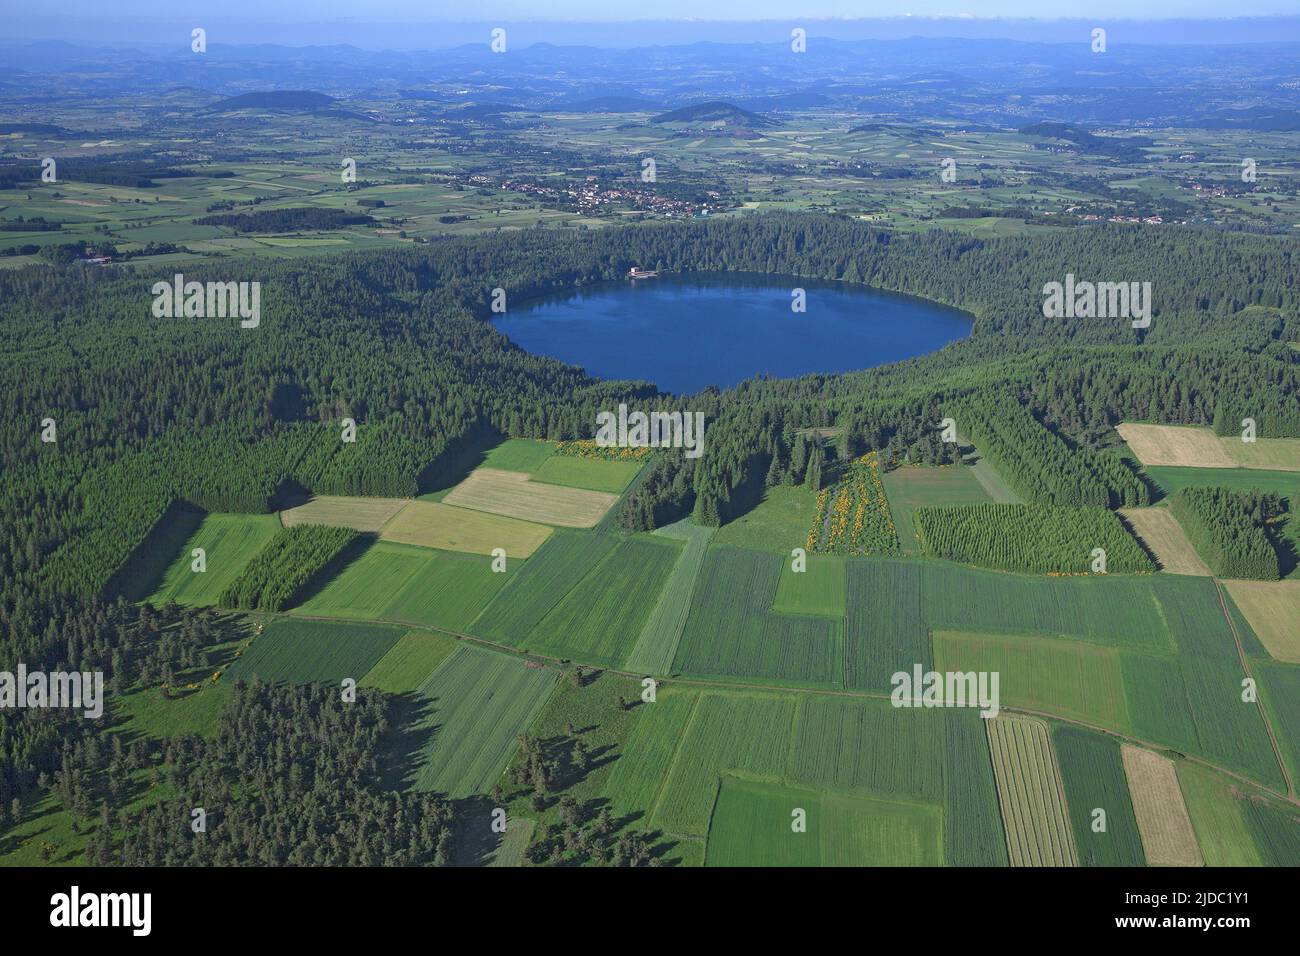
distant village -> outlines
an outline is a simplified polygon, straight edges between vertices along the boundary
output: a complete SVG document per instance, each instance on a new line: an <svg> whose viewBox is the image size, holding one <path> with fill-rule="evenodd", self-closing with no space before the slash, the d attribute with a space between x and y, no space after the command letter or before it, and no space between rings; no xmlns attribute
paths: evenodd
<svg viewBox="0 0 1300 956"><path fill-rule="evenodd" d="M525 180L505 179L499 182L500 189L535 196L550 202L562 204L565 208L584 214L597 215L628 207L667 218L689 219L704 218L722 208L722 202L695 202L673 198L657 193L628 186L603 187L597 177L589 175L583 183L560 186L548 186ZM465 184L480 188L497 186L491 177L481 174L472 174L462 178ZM720 200L718 194L710 192L710 196Z"/></svg>

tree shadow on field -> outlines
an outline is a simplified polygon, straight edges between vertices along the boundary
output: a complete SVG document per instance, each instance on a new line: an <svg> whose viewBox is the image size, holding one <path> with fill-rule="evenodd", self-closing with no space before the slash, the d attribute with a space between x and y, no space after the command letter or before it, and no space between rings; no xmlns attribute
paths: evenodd
<svg viewBox="0 0 1300 956"><path fill-rule="evenodd" d="M432 745L442 727L433 721L438 699L414 692L395 695L390 711L390 724L380 764L380 786L388 790L403 790L413 784L422 763L420 758Z"/></svg>
<svg viewBox="0 0 1300 956"><path fill-rule="evenodd" d="M492 861L501 844L502 836L491 828L492 814L495 807L489 796L478 795L453 801L455 818L458 822L453 865L470 867L485 866Z"/></svg>
<svg viewBox="0 0 1300 956"><path fill-rule="evenodd" d="M307 504L314 496L311 491L298 482L287 478L278 485L272 497L272 510L277 511L286 511Z"/></svg>
<svg viewBox="0 0 1300 956"><path fill-rule="evenodd" d="M475 469L485 462L489 451L506 440L507 436L490 428L473 429L449 444L441 454L424 468L417 478L417 494L424 495L451 488L463 481Z"/></svg>
<svg viewBox="0 0 1300 956"><path fill-rule="evenodd" d="M378 539L377 535L369 534L360 534L347 545L308 580L299 589L285 607L291 608L305 603L318 594L349 565L360 558Z"/></svg>
<svg viewBox="0 0 1300 956"><path fill-rule="evenodd" d="M105 585L105 594L121 596L131 602L143 600L163 585L168 570L181 556L185 545L199 529L208 513L179 499L169 505L163 515Z"/></svg>
<svg viewBox="0 0 1300 956"><path fill-rule="evenodd" d="M724 523L729 523L747 514L760 504L766 491L765 478L767 467L765 463L762 468L751 467L746 480L732 491L725 508Z"/></svg>
<svg viewBox="0 0 1300 956"><path fill-rule="evenodd" d="M573 737L565 734L544 738L537 742L546 760L554 763L558 768L550 783L550 789L556 793L563 793L580 783L594 772L618 759L617 744L611 743L586 748L586 757L581 766L575 754L583 732L579 729Z"/></svg>
<svg viewBox="0 0 1300 956"><path fill-rule="evenodd" d="M1284 578L1291 574L1300 564L1300 555L1295 541L1276 534L1271 536L1274 547L1278 557L1280 574ZM1288 516L1288 522L1294 522L1300 525L1300 514L1293 513ZM1300 496L1294 496L1293 501L1300 505Z"/></svg>

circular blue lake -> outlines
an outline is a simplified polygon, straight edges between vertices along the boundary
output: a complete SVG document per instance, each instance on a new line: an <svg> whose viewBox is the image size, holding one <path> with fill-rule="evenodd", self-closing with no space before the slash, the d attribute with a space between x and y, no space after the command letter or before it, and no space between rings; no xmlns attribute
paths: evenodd
<svg viewBox="0 0 1300 956"><path fill-rule="evenodd" d="M729 273L699 273L597 284L571 294L535 300L516 306L496 320L496 327L526 351L559 359L604 379L646 379L668 393L691 394L711 385L726 388L759 374L785 378L816 372L835 373L868 368L933 351L970 333L970 315L922 300L836 283L790 277ZM806 291L806 312L792 312L792 289Z"/></svg>

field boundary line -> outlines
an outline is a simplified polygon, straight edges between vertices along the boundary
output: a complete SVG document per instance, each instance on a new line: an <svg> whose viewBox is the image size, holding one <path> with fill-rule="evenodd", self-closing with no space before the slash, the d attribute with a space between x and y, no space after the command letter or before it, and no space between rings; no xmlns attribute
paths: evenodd
<svg viewBox="0 0 1300 956"><path fill-rule="evenodd" d="M604 563L618 546L617 541L613 548L568 588L564 590L537 620L528 633L523 636L519 647L514 647L449 629L433 627L437 630L443 630L463 639L477 640L494 647L508 647L516 651L523 651L523 644L531 633L539 627L544 619L558 607L560 603L592 573ZM518 580L519 574L517 570L470 622L468 626L472 627ZM542 542L529 558L541 551L545 544L553 540L554 533ZM562 659L539 654L537 656L562 663ZM577 532L590 529L569 529ZM553 533L559 528L552 528Z"/></svg>
<svg viewBox="0 0 1300 956"><path fill-rule="evenodd" d="M1064 815L1065 831L1065 839L1072 851L1074 868L1081 866L1081 856L1071 821L1068 798L1062 771L1056 747L1056 742L1050 726L1044 726L1047 743L1047 755L1054 771L1056 787Z"/></svg>
<svg viewBox="0 0 1300 956"><path fill-rule="evenodd" d="M1081 720L1031 708L1003 704L1001 711L1025 714L1073 725L1151 749L1180 753L1183 758L1204 766L1293 805L1300 806L1300 798L1289 792L1282 792L1197 755L1183 754L1171 745L1130 735ZM656 678L671 684L723 690L746 690L777 694L781 692L890 701L892 695L858 690L821 688L725 681L685 676L670 676ZM435 625L385 619L366 619L372 623L390 624L438 632L518 657L534 658L561 669L565 666L565 659L526 650ZM357 623L356 619L277 612L259 612L261 616L339 623ZM586 664L569 660L571 664L635 679L643 678L648 675L615 668Z"/></svg>
<svg viewBox="0 0 1300 956"><path fill-rule="evenodd" d="M702 693L697 693L693 696L690 713L680 735L674 745L671 756L652 798L651 804L646 813L647 821L653 820L655 816L672 773L677 763L683 743L689 735L697 716ZM716 792L714 798L715 804L717 797Z"/></svg>
<svg viewBox="0 0 1300 956"><path fill-rule="evenodd" d="M1287 789L1288 796L1294 801L1296 797L1295 788L1265 707L1259 695L1258 682L1252 672L1234 621L1226 606L1222 585L1217 576L1212 578L1220 606L1234 639L1243 671L1255 686L1256 696L1255 703L1262 719Z"/></svg>

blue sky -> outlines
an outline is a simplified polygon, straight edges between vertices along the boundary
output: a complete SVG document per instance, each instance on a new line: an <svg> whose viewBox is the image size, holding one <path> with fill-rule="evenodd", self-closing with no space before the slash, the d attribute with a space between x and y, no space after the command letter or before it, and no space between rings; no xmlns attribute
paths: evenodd
<svg viewBox="0 0 1300 956"><path fill-rule="evenodd" d="M218 3L175 0L66 0L58 6L59 14L43 13L48 19L110 16L115 19L201 16L277 21L294 20L313 21L351 19L366 22L415 22L499 19L533 20L605 20L720 19L864 18L912 15L925 16L1132 18L1206 17L1212 18L1295 14L1300 11L1295 0L1118 0L645 0L628 3L612 3L607 0L477 0L467 3L438 0L268 0L222 0ZM22 15L24 5L12 0L0 2L5 16Z"/></svg>
<svg viewBox="0 0 1300 956"><path fill-rule="evenodd" d="M199 25L208 30L209 44L351 45L365 49L430 50L486 41L492 26L509 26L517 49L539 42L616 47L697 42L770 42L794 25L806 26L811 37L895 39L915 35L1073 42L1086 27L1124 20L1177 21L1160 27L1130 30L1125 37L1144 43L1233 43L1300 39L1300 0L1043 0L630 0L300 0L62 0L55 8L13 0L0 0L0 41L62 40L79 45L188 50L190 29ZM1225 30L1221 23L1189 27L1186 20L1288 16L1291 20L1242 21ZM748 21L748 26L716 27L717 21ZM622 28L620 21L642 21L640 28Z"/></svg>

